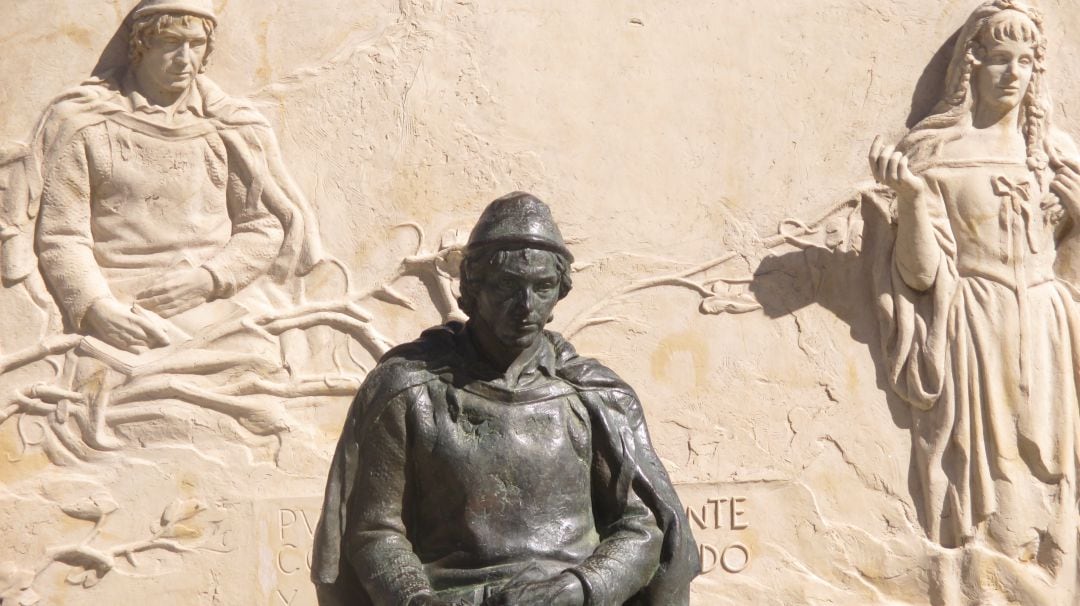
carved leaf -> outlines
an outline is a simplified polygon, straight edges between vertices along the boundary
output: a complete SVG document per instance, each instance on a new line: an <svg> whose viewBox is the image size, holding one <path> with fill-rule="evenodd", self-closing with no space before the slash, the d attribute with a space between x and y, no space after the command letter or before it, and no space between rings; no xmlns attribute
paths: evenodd
<svg viewBox="0 0 1080 606"><path fill-rule="evenodd" d="M119 505L114 501L109 493L102 491L87 497L62 505L61 508L67 515L78 519L96 522L106 515L110 514L118 509Z"/></svg>
<svg viewBox="0 0 1080 606"><path fill-rule="evenodd" d="M167 506L162 515L160 524L164 527L168 527L178 522L189 519L200 512L206 510L206 506L198 499L177 499Z"/></svg>
<svg viewBox="0 0 1080 606"><path fill-rule="evenodd" d="M73 567L98 570L102 575L114 566L114 558L108 554L84 545L60 548L51 554L55 561L63 563Z"/></svg>
<svg viewBox="0 0 1080 606"><path fill-rule="evenodd" d="M91 500L97 505L102 514L107 515L117 510L119 506L108 492L99 492L91 496Z"/></svg>
<svg viewBox="0 0 1080 606"><path fill-rule="evenodd" d="M198 538L203 534L201 529L186 525L177 523L167 527L161 536L167 538L189 539Z"/></svg>
<svg viewBox="0 0 1080 606"><path fill-rule="evenodd" d="M718 315L724 313L739 314L751 312L761 309L761 304L748 295L722 295L718 294L706 298L701 302L700 309L702 313Z"/></svg>
<svg viewBox="0 0 1080 606"><path fill-rule="evenodd" d="M97 570L91 569L84 569L82 570L76 570L70 573L65 579L69 584L76 585L81 585L85 588L89 588L97 584L100 580Z"/></svg>
<svg viewBox="0 0 1080 606"><path fill-rule="evenodd" d="M100 505L94 501L93 497L86 497L61 506L62 511L73 518L95 522L102 518L105 514Z"/></svg>

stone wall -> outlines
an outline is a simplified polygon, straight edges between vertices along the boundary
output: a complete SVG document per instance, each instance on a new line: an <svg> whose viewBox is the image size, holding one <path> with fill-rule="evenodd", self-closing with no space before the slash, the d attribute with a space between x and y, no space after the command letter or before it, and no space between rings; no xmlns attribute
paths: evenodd
<svg viewBox="0 0 1080 606"><path fill-rule="evenodd" d="M528 190L550 204L576 256L573 291L558 309L553 326L638 389L656 447L678 487L701 550L705 572L693 585L692 604L926 604L931 592L931 561L942 549L927 539L914 501L910 406L893 393L887 378L867 252L883 234L867 227L868 148L877 133L894 142L939 99L952 36L975 6L971 0L600 1L444 0L215 0L221 22L208 75L228 93L249 98L274 128L287 171L315 211L327 262L305 281L305 309L288 303L248 320L263 325L300 318L272 336L294 344L263 385L244 372L222 378L179 379L119 402L80 402L47 387L72 388L70 342L39 280L8 281L0 296L0 575L4 604L314 605L308 557L330 456L352 393L382 351L453 315L454 264L459 246L485 203L511 190ZM6 0L0 25L0 141L31 143L35 123L54 97L123 57L113 38L132 4L129 0ZM1056 125L1070 133L1080 105L1080 15L1069 0L1044 0Z"/></svg>

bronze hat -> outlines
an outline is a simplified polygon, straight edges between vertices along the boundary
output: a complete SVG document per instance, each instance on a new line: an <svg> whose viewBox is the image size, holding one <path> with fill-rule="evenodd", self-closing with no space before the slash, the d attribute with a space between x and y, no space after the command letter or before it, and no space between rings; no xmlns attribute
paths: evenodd
<svg viewBox="0 0 1080 606"><path fill-rule="evenodd" d="M512 248L535 248L553 251L566 256L568 260L573 261L573 256L568 249L548 206L543 202L529 193L518 191L503 196L490 203L484 210L470 235L466 249L467 253L493 246Z"/></svg>

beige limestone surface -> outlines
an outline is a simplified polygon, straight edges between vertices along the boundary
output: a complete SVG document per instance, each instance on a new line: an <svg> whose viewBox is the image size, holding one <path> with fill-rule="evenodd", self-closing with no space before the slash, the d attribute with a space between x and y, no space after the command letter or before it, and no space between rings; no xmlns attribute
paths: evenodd
<svg viewBox="0 0 1080 606"><path fill-rule="evenodd" d="M193 312L170 357L123 356L72 331L49 291L57 288L31 261L18 263L37 227L15 203L25 153L35 154L34 128L53 99L104 66L124 63L113 38L134 3L130 0L0 0L0 175L4 279L0 295L0 590L4 605L116 605L313 606L309 552L329 461L350 397L381 352L455 316L455 265L464 236L486 203L510 190L528 190L550 204L576 257L573 289L550 326L622 375L641 395L652 436L689 512L705 568L692 587L694 605L1069 604L1077 581L1049 576L1038 552L1023 560L988 549L951 550L927 530L912 445L913 407L892 388L881 330L873 263L891 236L869 222L868 205L883 203L865 158L876 134L895 144L940 99L953 36L979 3L968 0L702 0L694 2L465 0L214 0L219 22L207 75L228 94L247 99L269 122L238 147L262 163L279 147L281 160L268 178L296 208L311 207L304 243L321 240L322 259L306 273L291 265L276 282L265 269L245 292L217 301L239 306ZM1080 135L1080 13L1070 0L1044 0L1047 84L1057 129ZM123 146L123 136L106 132L93 145ZM960 579L970 593L951 593L941 576Z"/></svg>

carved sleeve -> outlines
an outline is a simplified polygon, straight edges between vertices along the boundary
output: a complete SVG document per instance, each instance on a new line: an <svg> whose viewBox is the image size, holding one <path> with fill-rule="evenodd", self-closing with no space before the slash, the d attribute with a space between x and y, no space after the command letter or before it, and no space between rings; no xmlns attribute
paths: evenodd
<svg viewBox="0 0 1080 606"><path fill-rule="evenodd" d="M942 246L943 240L951 240L941 187L937 180L927 177L928 189L916 199L906 203L902 200L898 203L898 227L894 258L900 278L911 288L917 291L925 291L934 286L942 257L950 252Z"/></svg>
<svg viewBox="0 0 1080 606"><path fill-rule="evenodd" d="M406 391L394 398L367 432L358 454L360 463L355 482L346 537L349 559L374 604L408 604L412 598L431 591L427 576L406 535L404 503L408 477L407 414L415 389Z"/></svg>
<svg viewBox="0 0 1080 606"><path fill-rule="evenodd" d="M634 483L640 480L633 461L634 428L643 421L640 416L640 405L631 396L620 396L626 400L624 408L634 414L628 415L629 427L622 430L623 453L616 453L604 448L598 448L594 462L593 483L593 497L597 528L602 540L600 545L586 561L571 570L581 581L585 588L587 604L623 604L648 584L658 568L663 537L654 515L635 490ZM605 444L610 440L598 440L598 445Z"/></svg>
<svg viewBox="0 0 1080 606"><path fill-rule="evenodd" d="M273 185L267 181L270 177L263 170L256 174L252 166L257 166L259 162L236 162L236 158L230 157L227 196L228 211L232 222L232 236L224 248L203 265L214 278L214 298L222 298L231 296L266 272L278 254L284 237L284 230L279 219L268 209L263 199L267 188Z"/></svg>
<svg viewBox="0 0 1080 606"><path fill-rule="evenodd" d="M113 296L94 257L94 243L91 227L91 187L85 138L80 132L68 146L57 155L55 161L46 166L37 236L37 244L42 274L54 293L57 303L74 329L79 329L86 312L96 300Z"/></svg>

